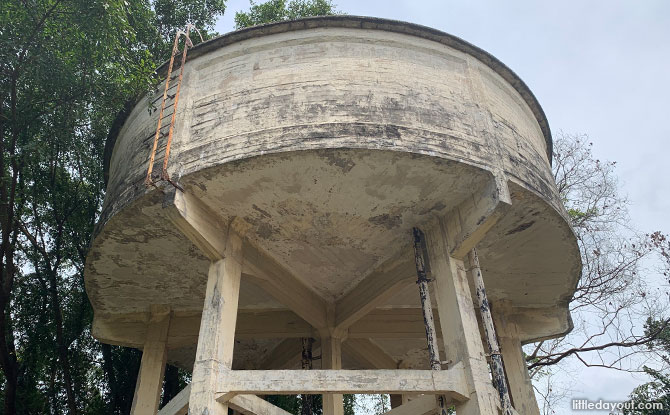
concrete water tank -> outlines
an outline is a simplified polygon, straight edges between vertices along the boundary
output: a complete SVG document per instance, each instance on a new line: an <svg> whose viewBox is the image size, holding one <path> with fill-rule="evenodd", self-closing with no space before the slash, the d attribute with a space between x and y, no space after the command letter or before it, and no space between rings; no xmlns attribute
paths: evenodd
<svg viewBox="0 0 670 415"><path fill-rule="evenodd" d="M242 234L243 260L232 369L299 368L300 338L319 338L325 330L342 333L342 368L371 368L362 348L376 347L375 353L400 368L428 369L424 326L416 284L411 229L443 221L453 258L463 258L470 248L477 247L490 303L501 321L513 322L519 343L558 336L571 328L568 305L581 270L578 247L551 173L552 138L544 112L526 84L495 57L455 36L417 25L373 18L334 16L273 24L234 32L201 44L188 51L167 170L181 189L146 187L144 181L159 111L149 108L163 93L143 97L118 119L107 143L105 162L107 190L102 213L87 260L86 287L95 312L93 334L103 342L143 349L152 326L152 310L169 310L170 320L166 341L167 361L190 370L193 366L211 258L180 230L166 214L165 193L182 193L217 223L205 225L212 230L233 226Z"/></svg>

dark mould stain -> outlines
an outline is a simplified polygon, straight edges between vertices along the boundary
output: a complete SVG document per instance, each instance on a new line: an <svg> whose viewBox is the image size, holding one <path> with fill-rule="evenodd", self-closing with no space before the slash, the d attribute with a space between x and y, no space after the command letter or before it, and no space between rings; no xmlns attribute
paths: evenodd
<svg viewBox="0 0 670 415"><path fill-rule="evenodd" d="M521 232L527 229L532 226L535 222L536 221L531 221L522 224L513 229L509 231L508 231L506 235L512 235L512 234Z"/></svg>
<svg viewBox="0 0 670 415"><path fill-rule="evenodd" d="M326 214L315 217L313 221L313 225L317 228L325 229L333 225L329 217L330 215L331 214L327 213Z"/></svg>
<svg viewBox="0 0 670 415"><path fill-rule="evenodd" d="M243 218L245 222L246 222L252 225L257 226L259 221L258 220L257 218L248 215Z"/></svg>
<svg viewBox="0 0 670 415"><path fill-rule="evenodd" d="M446 204L442 202L438 202L429 210L434 211L440 211L446 208Z"/></svg>
<svg viewBox="0 0 670 415"><path fill-rule="evenodd" d="M260 208L255 204L253 204L252 207L255 210L260 213L261 213L262 216L266 218L271 218L271 215L266 211Z"/></svg>
<svg viewBox="0 0 670 415"><path fill-rule="evenodd" d="M347 173L352 170L355 165L355 162L348 158L338 156L338 155L333 153L329 153L325 155L327 160L330 165L336 166L342 169L343 173Z"/></svg>
<svg viewBox="0 0 670 415"><path fill-rule="evenodd" d="M198 182L194 183L194 185L200 189L203 193L205 193L207 192L207 188L205 184Z"/></svg>
<svg viewBox="0 0 670 415"><path fill-rule="evenodd" d="M436 204L431 207L430 208L421 210L418 214L420 215L424 215L428 214L432 212L439 212L446 208L446 204L442 202L437 202Z"/></svg>
<svg viewBox="0 0 670 415"><path fill-rule="evenodd" d="M385 137L389 138L393 138L397 139L401 138L401 135L398 127L394 125L386 125L385 128Z"/></svg>
<svg viewBox="0 0 670 415"><path fill-rule="evenodd" d="M279 233L279 230L271 225L267 223L260 223L257 229L257 233L260 238L268 240L273 238L273 236Z"/></svg>
<svg viewBox="0 0 670 415"><path fill-rule="evenodd" d="M399 216L391 216L388 214L382 214L369 218L368 221L376 225L383 226L389 230L397 227L402 224L402 218Z"/></svg>

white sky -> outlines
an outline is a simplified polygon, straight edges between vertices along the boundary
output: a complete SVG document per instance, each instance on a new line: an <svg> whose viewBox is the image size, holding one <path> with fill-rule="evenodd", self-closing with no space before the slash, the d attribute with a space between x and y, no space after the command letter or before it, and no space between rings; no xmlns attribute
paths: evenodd
<svg viewBox="0 0 670 415"><path fill-rule="evenodd" d="M529 86L544 108L553 132L584 133L590 136L597 157L616 162L624 191L633 203L631 214L635 226L646 232L658 230L670 233L670 180L666 178L670 156L670 1L666 0L513 1L385 0L335 0L339 10L348 14L390 18L429 26L460 37L491 53L515 71ZM570 380L581 398L623 400L641 380L621 372L575 367ZM232 31L234 12L250 8L247 0L228 0L226 13L217 26L219 33ZM566 403L565 411L558 414L571 413Z"/></svg>

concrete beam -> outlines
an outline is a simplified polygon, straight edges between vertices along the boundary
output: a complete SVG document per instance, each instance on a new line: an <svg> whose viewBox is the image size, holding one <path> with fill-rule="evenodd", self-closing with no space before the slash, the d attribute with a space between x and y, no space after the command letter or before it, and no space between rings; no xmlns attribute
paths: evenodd
<svg viewBox="0 0 670 415"><path fill-rule="evenodd" d="M315 328L320 329L328 327L326 314L327 304L325 300L260 248L249 243L245 243L243 254L245 261L245 268L256 277L252 282L261 287L269 294L286 306Z"/></svg>
<svg viewBox="0 0 670 415"><path fill-rule="evenodd" d="M259 366L264 369L285 369L294 368L298 366L301 360L302 342L300 337L293 338L287 338L281 341L263 360Z"/></svg>
<svg viewBox="0 0 670 415"><path fill-rule="evenodd" d="M164 212L177 228L212 261L216 261L225 257L228 226L217 214L194 195L186 193L174 188L169 188L165 195L163 203Z"/></svg>
<svg viewBox="0 0 670 415"><path fill-rule="evenodd" d="M372 369L398 369L398 362L384 350L370 339L366 338L348 338L342 345L343 352L350 356L352 356L365 367L368 367Z"/></svg>
<svg viewBox="0 0 670 415"><path fill-rule="evenodd" d="M240 310L238 314L235 335L235 339L255 339L270 338L297 339L305 337L319 338L319 334L313 327L290 310ZM366 339L373 338L386 339L425 338L425 332L420 308L399 308L397 309L377 309L366 315L349 328L347 339ZM97 339L106 343L142 349L149 324L148 313L132 313L109 320L102 318L95 319L93 330ZM167 340L168 349L186 347L197 343L200 324L201 314L196 314L172 316L170 323L170 333ZM441 335L438 315L435 317L438 339ZM296 356L300 354L301 346L296 346Z"/></svg>
<svg viewBox="0 0 670 415"><path fill-rule="evenodd" d="M245 415L290 415L290 413L281 409L254 395L237 395L228 402L229 407L238 412ZM186 415L188 412L189 397L192 385L188 385L181 391L159 411L157 415Z"/></svg>
<svg viewBox="0 0 670 415"><path fill-rule="evenodd" d="M189 384L183 389L174 397L159 411L157 415L186 415L188 412L188 408L189 398L191 390L191 385Z"/></svg>
<svg viewBox="0 0 670 415"><path fill-rule="evenodd" d="M399 308L397 309L379 309L370 313L350 327L348 332L349 339L358 338L384 338L389 339L420 338L425 339L425 328L423 320L422 312L420 308ZM442 336L439 317L434 315L438 339Z"/></svg>
<svg viewBox="0 0 670 415"><path fill-rule="evenodd" d="M511 198L505 177L492 175L489 182L482 188L475 192L446 215L444 220L449 231L448 244L451 256L458 259L463 259L483 238L488 230L511 208Z"/></svg>
<svg viewBox="0 0 670 415"><path fill-rule="evenodd" d="M416 279L412 252L411 247L407 246L398 255L394 255L391 260L385 262L376 268L352 289L335 303L335 325L338 330L345 330L376 308L382 305L409 284Z"/></svg>
<svg viewBox="0 0 670 415"><path fill-rule="evenodd" d="M383 415L423 415L434 414L438 409L435 396L429 395L427 396L420 396L389 411L384 413Z"/></svg>
<svg viewBox="0 0 670 415"><path fill-rule="evenodd" d="M447 370L441 371L419 370L312 370L308 371L292 370L265 371L261 370L242 370L230 371L219 377L217 401L227 402L238 394L296 394L347 393L362 394L385 393L410 393L445 394L460 402L468 400L469 394L463 366L459 364Z"/></svg>
<svg viewBox="0 0 670 415"><path fill-rule="evenodd" d="M237 395L228 402L230 408L244 415L290 415L292 414L274 405L255 395Z"/></svg>
<svg viewBox="0 0 670 415"><path fill-rule="evenodd" d="M318 328L326 328L326 302L317 294L260 248L246 241L243 248L244 268L250 270L255 276L259 277L258 282L266 291L295 312L306 321ZM229 229L224 220L203 202L192 194L175 189L169 189L164 198L163 206L165 213L178 229L206 255L213 261L225 258L227 236ZM243 235L249 227L242 219L236 219L231 222L230 227L234 228L236 233Z"/></svg>

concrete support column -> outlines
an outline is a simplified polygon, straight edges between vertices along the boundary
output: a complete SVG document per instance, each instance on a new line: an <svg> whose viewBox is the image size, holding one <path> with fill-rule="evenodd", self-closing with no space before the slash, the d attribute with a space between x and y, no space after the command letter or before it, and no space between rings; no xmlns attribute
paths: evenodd
<svg viewBox="0 0 670 415"><path fill-rule="evenodd" d="M242 264L242 256L241 251L242 241L235 233L231 232L228 238L225 258L211 263L209 270L205 299L201 321L196 356L193 371L189 404L189 415L228 415L228 405L222 404L216 401L217 383L219 376L225 376L225 372L232 369L232 364L235 329L237 316Z"/></svg>
<svg viewBox="0 0 670 415"><path fill-rule="evenodd" d="M509 390L512 400L513 406L520 415L539 415L540 413L536 398L523 353L519 332L516 323L510 319L506 308L495 305L492 309L504 364L509 386Z"/></svg>
<svg viewBox="0 0 670 415"><path fill-rule="evenodd" d="M462 260L450 257L448 246L447 230L443 221L437 221L424 230L431 274L435 284L435 294L447 361L452 363L462 362L465 367L470 395L470 399L456 407L457 415L494 415L498 413L496 404L497 394L491 383L483 345L481 339L465 267Z"/></svg>
<svg viewBox="0 0 670 415"><path fill-rule="evenodd" d="M162 306L152 306L150 320L147 327L146 339L144 344L140 368L136 384L135 392L130 415L155 415L158 410L162 387L167 356L167 349L166 345L170 320L170 311L168 307Z"/></svg>
<svg viewBox="0 0 670 415"><path fill-rule="evenodd" d="M322 336L321 341L322 369L341 369L342 367L341 357L342 353L342 339L335 337L328 337ZM325 394L322 396L323 400L323 415L344 415L343 400L343 394Z"/></svg>

